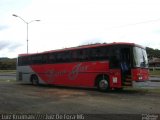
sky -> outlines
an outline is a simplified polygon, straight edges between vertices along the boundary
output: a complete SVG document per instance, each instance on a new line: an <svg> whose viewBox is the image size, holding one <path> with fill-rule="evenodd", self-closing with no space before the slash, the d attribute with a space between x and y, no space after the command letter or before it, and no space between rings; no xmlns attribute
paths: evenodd
<svg viewBox="0 0 160 120"><path fill-rule="evenodd" d="M51 50L82 45L86 44L97 43L128 42L139 44L145 47L150 47L156 49L160 49L160 0L0 0L0 57L5 57L14 58L18 56L18 54L27 53L27 24L23 20L29 23L28 26L28 47L29 53L36 53ZM20 17L11 16L15 14ZM40 20L39 22L33 20Z"/></svg>

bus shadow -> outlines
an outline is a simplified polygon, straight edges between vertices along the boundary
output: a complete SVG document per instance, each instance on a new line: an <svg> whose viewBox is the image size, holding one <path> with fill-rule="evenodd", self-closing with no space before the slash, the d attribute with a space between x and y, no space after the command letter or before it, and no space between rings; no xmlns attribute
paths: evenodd
<svg viewBox="0 0 160 120"><path fill-rule="evenodd" d="M64 86L56 85L40 84L36 86L31 84L27 84L19 83L19 85L26 86L32 86L38 88L42 88L46 89L51 88L56 89L60 89L73 90L80 90L93 91L99 91L95 88L92 88L80 87Z"/></svg>
<svg viewBox="0 0 160 120"><path fill-rule="evenodd" d="M37 86L35 86L31 84L21 84L19 85L27 86L31 86L42 89L50 89L50 88L54 90L54 89L63 90L72 90L81 92L85 92L89 94L98 95L114 94L133 95L135 94L144 95L149 92L147 91L149 90L143 89L138 89L132 88L134 89L130 88L128 89L124 88L123 90L111 90L103 92L102 91L98 91L98 90L97 88L93 88L79 87L64 86L50 85L41 84Z"/></svg>

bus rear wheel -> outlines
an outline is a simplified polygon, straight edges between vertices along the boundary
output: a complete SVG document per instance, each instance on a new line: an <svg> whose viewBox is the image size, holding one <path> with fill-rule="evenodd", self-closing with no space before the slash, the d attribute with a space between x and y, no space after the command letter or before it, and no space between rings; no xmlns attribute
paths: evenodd
<svg viewBox="0 0 160 120"><path fill-rule="evenodd" d="M110 87L109 86L109 80L107 76L102 76L98 78L98 81L97 86L98 90L103 92L108 91Z"/></svg>
<svg viewBox="0 0 160 120"><path fill-rule="evenodd" d="M39 84L39 80L37 76L36 75L32 75L31 77L31 81L32 85L38 86Z"/></svg>

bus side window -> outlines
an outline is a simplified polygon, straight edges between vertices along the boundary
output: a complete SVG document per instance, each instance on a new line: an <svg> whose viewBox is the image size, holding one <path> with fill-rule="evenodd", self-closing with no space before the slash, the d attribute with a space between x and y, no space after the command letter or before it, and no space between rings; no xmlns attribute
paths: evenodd
<svg viewBox="0 0 160 120"><path fill-rule="evenodd" d="M63 62L63 53L61 51L59 54L58 52L56 59L58 60L55 62L61 63L59 62Z"/></svg>
<svg viewBox="0 0 160 120"><path fill-rule="evenodd" d="M90 60L90 50L88 49L84 49L82 52L82 59L83 61L87 61Z"/></svg>
<svg viewBox="0 0 160 120"><path fill-rule="evenodd" d="M109 59L109 48L105 47L101 47L100 50L100 56L99 56L101 60L104 60Z"/></svg>
<svg viewBox="0 0 160 120"><path fill-rule="evenodd" d="M90 55L91 53L90 58L93 60L97 60L99 55L98 56L98 51L100 51L96 48L93 48L92 50L91 48L91 52Z"/></svg>
<svg viewBox="0 0 160 120"><path fill-rule="evenodd" d="M61 54L61 62L65 62L66 60L66 52L59 53Z"/></svg>
<svg viewBox="0 0 160 120"><path fill-rule="evenodd" d="M63 58L64 62L70 62L71 60L71 52L69 51L67 52L65 52L63 56L65 56Z"/></svg>
<svg viewBox="0 0 160 120"><path fill-rule="evenodd" d="M29 63L29 57L27 56L25 57L23 57L22 61L22 65L28 65Z"/></svg>
<svg viewBox="0 0 160 120"><path fill-rule="evenodd" d="M93 60L95 60L95 48L93 48L92 47L91 52L90 58Z"/></svg>
<svg viewBox="0 0 160 120"><path fill-rule="evenodd" d="M49 55L49 63L56 63L56 54L52 53Z"/></svg>
<svg viewBox="0 0 160 120"><path fill-rule="evenodd" d="M113 68L118 68L121 66L119 65L120 59L120 52L118 48L112 48L110 51L110 67Z"/></svg>
<svg viewBox="0 0 160 120"><path fill-rule="evenodd" d="M101 53L100 52L100 48L96 48L96 55L95 53L96 60L100 60Z"/></svg>
<svg viewBox="0 0 160 120"><path fill-rule="evenodd" d="M31 57L32 63L33 64L41 64L42 62L42 55L35 55Z"/></svg>
<svg viewBox="0 0 160 120"><path fill-rule="evenodd" d="M48 54L44 54L42 57L42 63L45 64L43 63L48 63Z"/></svg>
<svg viewBox="0 0 160 120"><path fill-rule="evenodd" d="M74 62L77 60L77 51L72 51L71 54L71 61Z"/></svg>
<svg viewBox="0 0 160 120"><path fill-rule="evenodd" d="M76 55L76 57L77 55L76 60L81 61L84 59L83 56L83 51L81 50L77 50Z"/></svg>
<svg viewBox="0 0 160 120"><path fill-rule="evenodd" d="M130 48L122 48L121 51L121 69L124 71L128 71L131 66L130 52Z"/></svg>
<svg viewBox="0 0 160 120"><path fill-rule="evenodd" d="M70 60L71 54L71 53L67 51L68 52L64 52L60 53L60 56L61 60L59 61L64 62L70 62L71 58Z"/></svg>

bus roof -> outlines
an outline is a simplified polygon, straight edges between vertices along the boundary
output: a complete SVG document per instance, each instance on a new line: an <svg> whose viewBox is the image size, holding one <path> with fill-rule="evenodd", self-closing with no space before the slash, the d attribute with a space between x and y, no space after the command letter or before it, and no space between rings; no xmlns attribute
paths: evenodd
<svg viewBox="0 0 160 120"><path fill-rule="evenodd" d="M103 46L107 46L122 45L127 45L140 47L144 49L145 48L140 45L134 43L120 42L115 42L111 43L98 43L94 44L84 45L74 47L59 49L47 51L36 53L31 53L27 54L27 53L17 55L20 56L27 56L41 54L46 54L44 53L48 54L46 53L58 52L72 50L76 50L88 48L93 48Z"/></svg>

